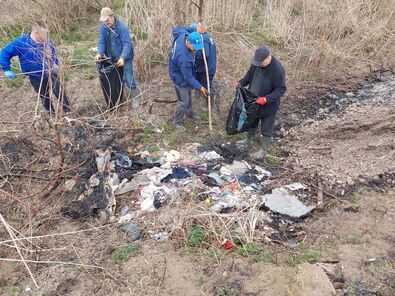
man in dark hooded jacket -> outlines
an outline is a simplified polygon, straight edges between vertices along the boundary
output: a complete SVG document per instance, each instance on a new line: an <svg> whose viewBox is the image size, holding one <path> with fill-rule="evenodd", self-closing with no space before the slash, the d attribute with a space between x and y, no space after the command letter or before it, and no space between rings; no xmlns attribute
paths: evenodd
<svg viewBox="0 0 395 296"><path fill-rule="evenodd" d="M249 90L259 98L255 101L260 106L258 111L257 118L252 127L248 130L246 139L238 142L240 144L245 144L250 145L254 137L260 121L261 125L261 132L263 137L260 149L251 156L258 159L265 156L270 145L273 133L273 129L276 115L280 105L280 99L284 94L286 90L285 75L285 70L279 60L272 56L269 48L263 45L256 49L255 54L252 60L250 68L244 77L238 82L234 84L235 88L248 86Z"/></svg>
<svg viewBox="0 0 395 296"><path fill-rule="evenodd" d="M174 83L178 100L176 110L174 117L174 121L175 128L179 131L185 131L184 122L184 116L187 116L194 120L198 120L198 118L195 114L192 107L192 89L199 90L206 98L208 95L207 89L198 82L194 76L194 65L195 51L203 49L203 43L202 36L197 32L190 33L183 27L175 27L173 30L173 34L174 40L172 50L169 59L169 74L172 81Z"/></svg>

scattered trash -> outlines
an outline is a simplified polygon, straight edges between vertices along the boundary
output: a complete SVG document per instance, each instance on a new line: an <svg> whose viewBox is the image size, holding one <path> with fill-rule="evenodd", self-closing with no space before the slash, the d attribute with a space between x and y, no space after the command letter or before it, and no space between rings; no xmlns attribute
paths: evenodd
<svg viewBox="0 0 395 296"><path fill-rule="evenodd" d="M359 211L359 206L349 206L351 207L344 208L344 210L345 212L356 213Z"/></svg>
<svg viewBox="0 0 395 296"><path fill-rule="evenodd" d="M134 219L135 215L134 213L128 213L124 215L123 215L119 218L118 223L121 223L119 224L129 222Z"/></svg>
<svg viewBox="0 0 395 296"><path fill-rule="evenodd" d="M206 161L217 160L222 158L221 155L214 151L205 151L199 154L199 159L203 160L201 161Z"/></svg>
<svg viewBox="0 0 395 296"><path fill-rule="evenodd" d="M148 185L150 182L149 176L145 175L135 175L133 179L129 181L125 178L120 184L115 187L115 195L120 195L129 192L133 190L137 190L140 186L144 185Z"/></svg>
<svg viewBox="0 0 395 296"><path fill-rule="evenodd" d="M64 216L68 216L75 220L79 219L80 217L80 212L73 209L69 207L63 207L60 209L60 213Z"/></svg>
<svg viewBox="0 0 395 296"><path fill-rule="evenodd" d="M169 235L168 232L165 231L163 232L154 233L152 236L153 239L157 241L160 240L164 240L168 239Z"/></svg>
<svg viewBox="0 0 395 296"><path fill-rule="evenodd" d="M300 183L294 183L284 186L286 188L292 190L290 191L304 190L308 188L304 185L305 184Z"/></svg>
<svg viewBox="0 0 395 296"><path fill-rule="evenodd" d="M121 217L127 214L127 213L129 209L130 208L126 205L125 205L121 207L119 213L119 214Z"/></svg>
<svg viewBox="0 0 395 296"><path fill-rule="evenodd" d="M175 178L179 179L183 179L189 177L190 175L184 168L180 167L176 167L172 169L172 174Z"/></svg>
<svg viewBox="0 0 395 296"><path fill-rule="evenodd" d="M215 204L211 207L211 210L221 213L229 212L233 208L237 208L241 206L246 205L243 199L230 193L226 192L222 194L225 195Z"/></svg>
<svg viewBox="0 0 395 296"><path fill-rule="evenodd" d="M140 192L141 197L144 199L140 206L142 211L154 211L162 206L166 200L167 196L171 191L165 186L158 186L151 183L148 185L143 187L141 191Z"/></svg>
<svg viewBox="0 0 395 296"><path fill-rule="evenodd" d="M267 194L262 197L265 206L269 208L272 211L284 215L294 218L300 218L310 213L315 207L313 206L306 206L300 201L295 197L290 195L278 193L272 194Z"/></svg>
<svg viewBox="0 0 395 296"><path fill-rule="evenodd" d="M167 162L171 162L169 163L175 162L179 160L181 156L179 152L176 150L170 150L169 152L165 152L164 157L166 161Z"/></svg>
<svg viewBox="0 0 395 296"><path fill-rule="evenodd" d="M233 244L228 240L225 240L222 244L225 249L231 249L233 248Z"/></svg>
<svg viewBox="0 0 395 296"><path fill-rule="evenodd" d="M128 241L131 242L132 242L139 239L141 237L142 233L140 229L139 229L137 225L133 224L128 224L121 227L122 228L120 229L128 234Z"/></svg>
<svg viewBox="0 0 395 296"><path fill-rule="evenodd" d="M129 168L131 167L133 162L132 161L129 157L129 156L123 153L118 152L114 152L114 154L116 157L116 165L125 168Z"/></svg>
<svg viewBox="0 0 395 296"><path fill-rule="evenodd" d="M232 162L234 163L223 166L224 170L227 170L223 172L231 172L231 174L241 175L243 174L249 169L245 162L238 161L234 161Z"/></svg>

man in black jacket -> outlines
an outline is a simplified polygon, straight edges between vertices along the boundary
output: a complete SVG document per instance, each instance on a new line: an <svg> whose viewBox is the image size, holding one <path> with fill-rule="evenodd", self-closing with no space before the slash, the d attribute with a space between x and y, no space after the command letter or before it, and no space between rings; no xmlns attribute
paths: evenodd
<svg viewBox="0 0 395 296"><path fill-rule="evenodd" d="M262 158L266 155L268 148L271 142L276 114L280 105L280 99L286 91L285 76L285 70L279 60L272 56L269 48L263 45L257 48L249 69L245 76L238 82L234 84L235 88L244 87L248 85L249 90L259 98L255 101L260 106L257 114L257 118L252 127L248 130L246 139L238 142L240 144L250 145L254 137L260 121L261 125L261 132L263 137L261 147L258 151L252 154L252 157L257 159Z"/></svg>

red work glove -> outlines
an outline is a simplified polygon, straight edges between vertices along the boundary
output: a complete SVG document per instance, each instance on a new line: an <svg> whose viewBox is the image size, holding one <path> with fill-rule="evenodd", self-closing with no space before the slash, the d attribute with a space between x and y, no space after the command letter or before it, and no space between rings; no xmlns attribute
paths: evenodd
<svg viewBox="0 0 395 296"><path fill-rule="evenodd" d="M262 106L266 104L267 102L266 98L264 97L258 97L258 99L256 101L257 104Z"/></svg>

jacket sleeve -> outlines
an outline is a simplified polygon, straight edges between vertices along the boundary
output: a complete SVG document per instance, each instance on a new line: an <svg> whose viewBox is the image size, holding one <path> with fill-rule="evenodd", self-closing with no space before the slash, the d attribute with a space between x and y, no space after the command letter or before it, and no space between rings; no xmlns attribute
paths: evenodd
<svg viewBox="0 0 395 296"><path fill-rule="evenodd" d="M122 45L122 49L121 56L119 56L125 60L131 59L132 53L132 44L131 40L127 26L123 26L121 30L120 31L120 37Z"/></svg>
<svg viewBox="0 0 395 296"><path fill-rule="evenodd" d="M183 60L180 64L180 70L183 76L185 81L191 86L196 89L199 90L202 86L196 79L193 75L193 64L192 62L187 60Z"/></svg>
<svg viewBox="0 0 395 296"><path fill-rule="evenodd" d="M18 45L18 38L10 43L4 48L1 50L0 55L0 64L2 67L3 71L7 71L11 69L11 60L14 56L18 55L18 49L17 51Z"/></svg>
<svg viewBox="0 0 395 296"><path fill-rule="evenodd" d="M267 95L265 97L268 103L273 103L273 102L278 100L283 96L286 91L285 74L285 70L281 67L276 75L275 74L274 80L273 91Z"/></svg>
<svg viewBox="0 0 395 296"><path fill-rule="evenodd" d="M252 76L254 72L254 67L255 66L251 65L248 71L243 78L239 81L240 85L244 87L250 84L252 79Z"/></svg>
<svg viewBox="0 0 395 296"><path fill-rule="evenodd" d="M106 29L104 25L100 25L99 30L98 48L97 49L98 54L103 55L101 56L105 55L106 51L106 42L105 37Z"/></svg>

